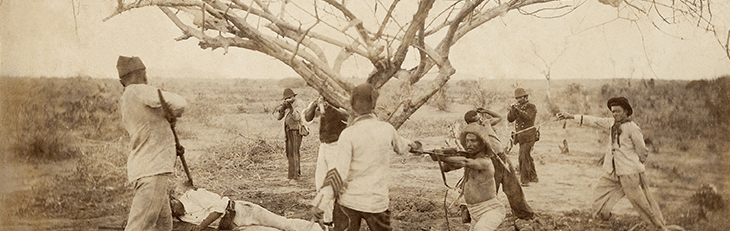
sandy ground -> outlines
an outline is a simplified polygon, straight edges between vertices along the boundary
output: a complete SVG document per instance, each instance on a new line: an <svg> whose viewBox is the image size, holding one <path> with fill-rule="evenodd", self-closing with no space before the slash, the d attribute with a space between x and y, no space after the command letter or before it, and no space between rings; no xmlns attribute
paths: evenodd
<svg viewBox="0 0 730 231"><path fill-rule="evenodd" d="M540 182L531 184L523 189L529 204L537 212L554 212L578 210L585 211L590 210L592 199L592 183L603 173L597 162L605 149L600 140L605 139L605 131L589 128L582 128L569 124L566 130L562 128L564 122L549 122L541 126L541 140L535 144L533 154ZM191 121L182 121L177 125L194 134L181 141L186 147L188 162L197 162L209 147L228 143L235 139L247 139L247 137L257 137L280 140L283 146L284 137L280 122L267 114L227 114L214 119L213 123L221 124L223 128L215 128ZM408 196L407 191L437 201L442 201L446 187L442 181L437 164L426 157L408 156L392 156L391 161L392 176L391 181L391 198L398 196ZM256 203L263 202L255 200L257 193L277 194L298 193L308 198L314 192L313 175L316 158L316 147L304 151L302 158L302 171L305 177L295 185L287 185L285 156L276 157L281 161L268 172L255 175L244 175L236 177L249 186L235 192L240 199L247 198ZM10 193L29 190L36 181L51 174L64 174L74 167L75 162L68 161L60 163L39 166L19 165L4 163L2 169L3 179L1 192L4 197ZM65 219L43 219L7 221L8 216L3 216L3 224L15 224L2 227L17 230L36 230L40 229L77 230L79 222ZM429 107L423 107L411 119L432 118L462 118L465 106L456 105L451 112L441 112ZM120 215L83 221L87 228L92 229L99 228L93 224L105 224L120 225L127 217ZM426 148L440 148L448 136L406 138L423 141ZM618 214L636 214L627 200L623 199L612 211ZM505 142L511 128L504 120L496 129ZM463 171L455 171L446 174L449 186L455 185ZM566 139L570 148L570 153L562 154L558 146ZM513 163L518 163L517 158L518 147L514 147L508 156ZM226 126L235 127L241 135L224 132ZM676 196L689 194L689 189L677 189ZM655 155L650 157L647 166L661 158L665 157ZM656 170L649 170L647 174L651 180L657 177ZM506 196L501 192L497 195L503 204L507 204ZM319 124L315 123L309 126L316 130ZM316 139L316 133L304 139ZM450 193L450 201L456 197L456 193ZM298 214L284 214L288 217L296 217ZM262 130L261 127L277 129ZM301 199L303 203L310 203L305 199ZM664 200L662 204L673 203Z"/></svg>

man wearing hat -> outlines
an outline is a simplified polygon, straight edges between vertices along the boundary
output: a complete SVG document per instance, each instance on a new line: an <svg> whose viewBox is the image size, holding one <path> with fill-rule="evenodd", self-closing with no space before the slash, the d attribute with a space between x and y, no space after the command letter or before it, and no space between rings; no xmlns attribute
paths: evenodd
<svg viewBox="0 0 730 231"><path fill-rule="evenodd" d="M510 105L510 110L507 116L508 122L515 122L515 133L514 142L515 144L519 143L519 157L518 157L520 177L522 186L529 186L529 182L539 182L531 153L534 144L537 139L537 131L534 125L537 111L536 106L528 101L528 95L523 88L517 88L515 91L515 98L518 103Z"/></svg>
<svg viewBox="0 0 730 231"><path fill-rule="evenodd" d="M608 129L610 136L609 151L605 154L603 166L604 173L598 180L594 189L595 197L593 204L593 217L599 219L606 220L610 219L612 207L622 198L626 196L642 219L647 223L663 230L667 230L663 216L657 203L649 191L644 164L648 156L648 149L645 144L641 130L630 118L633 110L627 99L622 97L608 99L607 106L612 113L613 118L601 118L584 115L573 115L561 112L557 115L559 119L569 119L581 125L588 125Z"/></svg>
<svg viewBox="0 0 730 231"><path fill-rule="evenodd" d="M117 66L121 84L125 87L120 102L123 125L130 135L130 141L127 168L128 179L134 190L134 196L125 230L172 230L171 208L168 202L168 194L170 187L170 178L174 168L176 153L176 147L172 131L169 123L165 118L157 88L147 85L146 68L139 57L131 57L119 56ZM161 92L174 117L180 117L184 110L187 103L185 99L179 95L166 92Z"/></svg>
<svg viewBox="0 0 730 231"><path fill-rule="evenodd" d="M301 113L305 107L303 102L295 98L297 94L294 93L292 89L286 88L283 93L282 104L278 105L275 110L277 113L277 120L284 119L284 126L286 141L285 139L286 147L286 154L288 161L288 174L289 184L294 184L296 180L298 180L301 175L300 164L300 148L302 139L302 135L299 130L302 129L302 124Z"/></svg>
<svg viewBox="0 0 730 231"><path fill-rule="evenodd" d="M449 171L465 167L464 174L463 193L467 208L471 219L471 231L488 231L495 230L502 222L505 217L505 208L496 197L495 169L492 158L496 155L501 147L501 144L491 126L483 126L477 123L470 123L460 133L460 142L467 152L466 156L462 156L442 157L441 160L445 162L444 171Z"/></svg>
<svg viewBox="0 0 730 231"><path fill-rule="evenodd" d="M417 149L421 147L420 143L411 141L400 136L397 131L391 124L379 120L373 112L378 98L378 92L371 84L365 83L354 88L351 93L351 105L356 115L348 127L343 130L339 137L337 145L338 153L333 165L343 180L344 185L340 191L335 190L335 197L339 197L335 203L333 212L334 230L339 231L360 231L361 219L365 220L371 230L375 231L392 230L390 219L388 185L390 173L390 158L394 153L401 154L406 154L412 149Z"/></svg>
<svg viewBox="0 0 730 231"><path fill-rule="evenodd" d="M495 170L494 175L496 189L495 192L497 192L501 185L503 191L507 197L509 203L513 214L520 219L531 219L534 215L534 213L529 205L528 205L519 181L514 173L512 164L504 152L497 152L497 155L489 155ZM493 130L493 126L497 124L502 119L496 113L482 108L466 112L463 119L469 124L478 124L483 126L487 126ZM505 165L501 164L500 161L504 161Z"/></svg>

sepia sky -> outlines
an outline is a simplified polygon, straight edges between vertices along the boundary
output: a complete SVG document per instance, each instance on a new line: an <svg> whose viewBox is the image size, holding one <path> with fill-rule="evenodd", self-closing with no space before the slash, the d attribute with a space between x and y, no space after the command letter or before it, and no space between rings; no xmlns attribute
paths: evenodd
<svg viewBox="0 0 730 231"><path fill-rule="evenodd" d="M730 74L730 61L713 35L686 23L675 26L663 26L661 32L646 20L635 23L624 20L614 20L617 14L615 9L592 0L588 0L572 13L558 19L540 19L514 11L486 23L463 38L452 49L450 59L457 71L452 79L475 78L502 79L544 79L545 65L540 57L552 66L550 74L553 79L598 78L706 79ZM118 55L142 57L151 77L248 78L272 78L297 77L289 67L270 57L253 51L231 48L226 55L222 49L213 51L200 49L195 38L180 42L173 40L182 33L158 8L152 7L132 10L102 22L114 9L116 1L110 0L32 0L1 0L0 8L0 76L69 77L82 75L100 78L117 78L116 63ZM730 24L730 4L713 2L716 22L726 30ZM370 72L370 65L362 60L345 67L344 75L360 77Z"/></svg>

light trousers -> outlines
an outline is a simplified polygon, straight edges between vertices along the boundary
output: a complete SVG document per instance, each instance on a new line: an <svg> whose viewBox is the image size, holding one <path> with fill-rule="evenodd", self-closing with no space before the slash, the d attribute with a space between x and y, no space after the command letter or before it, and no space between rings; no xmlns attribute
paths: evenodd
<svg viewBox="0 0 730 231"><path fill-rule="evenodd" d="M645 222L656 226L661 229L665 229L665 222L658 204L654 199L650 192L644 173L631 174L625 175L620 175L605 173L602 177L598 179L594 190L595 198L593 205L593 216L598 218L605 219L609 218L612 209L619 200L626 196L636 211Z"/></svg>
<svg viewBox="0 0 730 231"><path fill-rule="evenodd" d="M168 194L171 186L170 177L171 173L166 173L145 177L138 179L133 182L134 192L132 203L125 230L130 231L145 231L149 230L156 231L168 231L172 230L172 217Z"/></svg>
<svg viewBox="0 0 730 231"><path fill-rule="evenodd" d="M475 204L467 204L467 207L471 216L471 227L470 231L491 231L495 230L502 222L505 217L505 209L503 205L495 198L490 200Z"/></svg>

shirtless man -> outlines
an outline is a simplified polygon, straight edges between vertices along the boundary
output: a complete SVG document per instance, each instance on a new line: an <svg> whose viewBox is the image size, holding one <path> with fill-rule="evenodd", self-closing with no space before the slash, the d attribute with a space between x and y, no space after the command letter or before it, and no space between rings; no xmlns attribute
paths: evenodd
<svg viewBox="0 0 730 231"><path fill-rule="evenodd" d="M441 160L445 162L445 171L450 171L464 167L464 196L471 219L471 231L488 231L495 230L502 222L505 217L505 208L496 198L496 187L494 179L495 170L492 163L490 156L495 154L494 149L498 149L501 145L494 131L488 126L483 126L473 123L466 126L460 134L460 142L465 148L466 152L466 156L459 156L441 157Z"/></svg>

